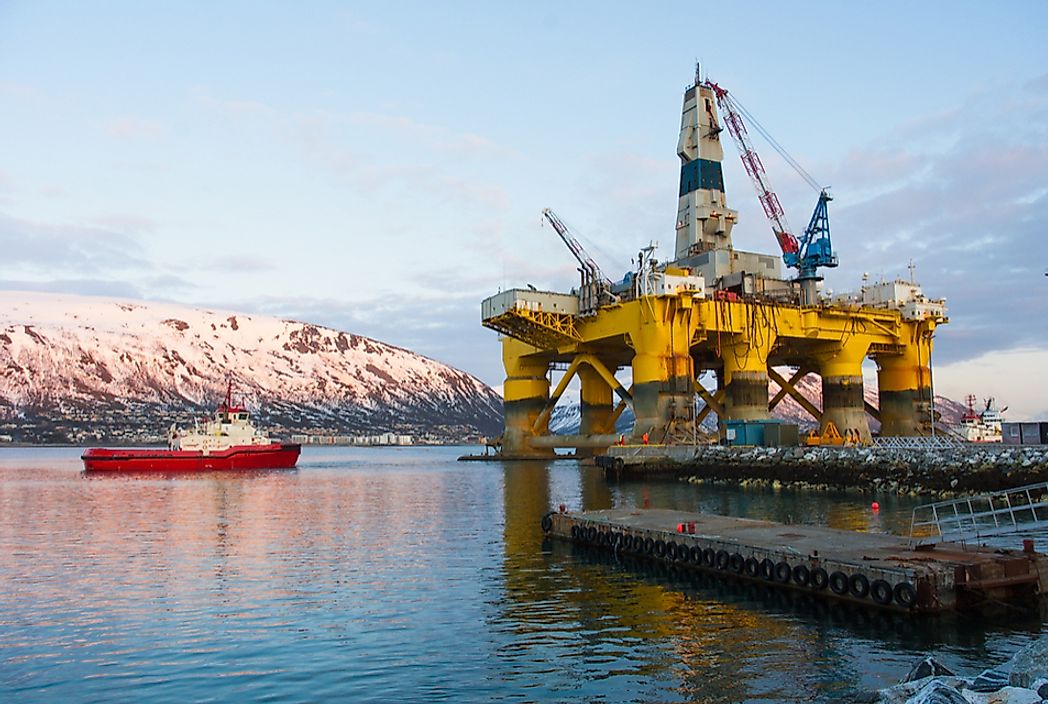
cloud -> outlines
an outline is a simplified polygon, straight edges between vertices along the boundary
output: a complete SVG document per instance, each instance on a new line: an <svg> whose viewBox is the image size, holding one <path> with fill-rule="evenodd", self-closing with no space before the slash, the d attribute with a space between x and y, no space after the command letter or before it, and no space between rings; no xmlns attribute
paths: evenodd
<svg viewBox="0 0 1048 704"><path fill-rule="evenodd" d="M837 199L831 206L832 239L841 259L841 270L827 274L830 281L856 281L863 270L874 276L905 276L911 258L917 266L917 277L929 297L947 296L951 322L937 331L937 358L944 363L979 358L991 351L1025 347L1048 350L1048 326L1033 323L1042 319L1048 283L1042 272L1048 262L1030 255L1045 252L1045 227L1048 217L1048 133L1044 118L1048 109L1048 91L1032 91L1029 84L1023 88L1002 86L997 99L991 100L976 92L954 108L898 126L865 148L852 150L834 169Z"/></svg>
<svg viewBox="0 0 1048 704"><path fill-rule="evenodd" d="M167 136L168 128L163 124L157 121L138 118L124 117L109 121L104 127L105 132L112 137L123 140L152 140Z"/></svg>
<svg viewBox="0 0 1048 704"><path fill-rule="evenodd" d="M60 272L107 271L118 271L137 268L143 270L152 269L152 265L143 257L137 241L130 235L107 228L78 225L64 225L43 223L12 217L0 212L0 251L4 252L5 264L9 271L14 267L53 275Z"/></svg>
<svg viewBox="0 0 1048 704"><path fill-rule="evenodd" d="M1048 350L1021 347L986 353L970 359L935 366L934 379L936 393L958 400L972 393L979 399L995 397L1000 407L1008 406L1007 419L1012 421L1041 420L1048 419L1048 376L1038 371L1048 368Z"/></svg>
<svg viewBox="0 0 1048 704"><path fill-rule="evenodd" d="M142 290L129 282L121 281L94 279L57 279L46 281L37 281L6 279L0 279L0 290L57 293L118 298L130 300L140 300L144 298Z"/></svg>

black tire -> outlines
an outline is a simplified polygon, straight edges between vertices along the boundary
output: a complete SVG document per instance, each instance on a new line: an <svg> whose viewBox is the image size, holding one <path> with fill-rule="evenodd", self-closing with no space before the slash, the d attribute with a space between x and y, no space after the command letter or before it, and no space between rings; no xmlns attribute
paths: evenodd
<svg viewBox="0 0 1048 704"><path fill-rule="evenodd" d="M757 559L751 556L745 560L745 571L748 577L757 577L760 573L760 564Z"/></svg>
<svg viewBox="0 0 1048 704"><path fill-rule="evenodd" d="M825 590L829 583L829 576L826 570L821 567L817 567L811 570L809 583L812 589L818 591Z"/></svg>
<svg viewBox="0 0 1048 704"><path fill-rule="evenodd" d="M644 554L650 556L654 554L655 542L652 538L648 537L649 538L644 539L643 546L643 550Z"/></svg>
<svg viewBox="0 0 1048 704"><path fill-rule="evenodd" d="M792 575L792 567L785 561L780 561L775 567L775 578L779 583L786 584L790 582Z"/></svg>
<svg viewBox="0 0 1048 704"><path fill-rule="evenodd" d="M604 531L599 531L598 536L598 544L602 547L609 546L609 534Z"/></svg>
<svg viewBox="0 0 1048 704"><path fill-rule="evenodd" d="M802 587L808 587L811 579L811 573L808 567L803 564L798 564L792 568L792 579L795 584Z"/></svg>
<svg viewBox="0 0 1048 704"><path fill-rule="evenodd" d="M671 541L666 546L666 557L671 561L676 561L678 558L678 547L676 543Z"/></svg>
<svg viewBox="0 0 1048 704"><path fill-rule="evenodd" d="M849 580L847 575L840 571L836 571L829 575L829 584L830 588L835 594L844 595L848 593L849 587Z"/></svg>
<svg viewBox="0 0 1048 704"><path fill-rule="evenodd" d="M703 558L703 551L700 547L696 546L692 546L690 549L690 560L693 564L698 565L702 565L704 561Z"/></svg>
<svg viewBox="0 0 1048 704"><path fill-rule="evenodd" d="M730 556L728 552L722 549L717 551L716 556L716 567L720 570L727 570L730 562Z"/></svg>
<svg viewBox="0 0 1048 704"><path fill-rule="evenodd" d="M917 597L916 589L910 584L906 582L902 582L895 585L893 592L894 599L897 604L903 608L910 609L916 605Z"/></svg>
<svg viewBox="0 0 1048 704"><path fill-rule="evenodd" d="M540 524L542 529L544 533L549 533L552 528L553 520L552 518L555 512L551 511L546 514L542 517Z"/></svg>
<svg viewBox="0 0 1048 704"><path fill-rule="evenodd" d="M702 550L702 564L708 568L712 569L716 567L717 563L717 554L715 550L709 547Z"/></svg>
<svg viewBox="0 0 1048 704"><path fill-rule="evenodd" d="M586 538L587 542L591 543L595 543L597 539L597 529L593 526L589 526L586 530Z"/></svg>
<svg viewBox="0 0 1048 704"><path fill-rule="evenodd" d="M891 604L893 597L893 590L891 585L886 581L882 579L877 579L870 584L870 593L874 601L879 604L885 606Z"/></svg>
<svg viewBox="0 0 1048 704"><path fill-rule="evenodd" d="M610 535L610 544L613 548L620 549L622 545L623 539L623 534L618 532L612 532Z"/></svg>
<svg viewBox="0 0 1048 704"><path fill-rule="evenodd" d="M622 470L624 467L624 462L622 458L614 458L613 463L613 468L616 470Z"/></svg>
<svg viewBox="0 0 1048 704"><path fill-rule="evenodd" d="M866 598L870 592L870 583L868 579L865 575L857 573L850 576L848 580L848 590L851 595L857 598L862 599Z"/></svg>
<svg viewBox="0 0 1048 704"><path fill-rule="evenodd" d="M763 578L770 581L774 579L774 574L775 564L770 558L764 558L760 564L760 573Z"/></svg>
<svg viewBox="0 0 1048 704"><path fill-rule="evenodd" d="M660 559L665 557L666 553L666 544L661 540L656 540L654 546L654 555Z"/></svg>
<svg viewBox="0 0 1048 704"><path fill-rule="evenodd" d="M745 561L742 555L738 553L731 554L729 566L732 572L741 573L744 567Z"/></svg>
<svg viewBox="0 0 1048 704"><path fill-rule="evenodd" d="M571 538L574 540L578 540L579 538L580 529L578 525L573 524L570 530Z"/></svg>

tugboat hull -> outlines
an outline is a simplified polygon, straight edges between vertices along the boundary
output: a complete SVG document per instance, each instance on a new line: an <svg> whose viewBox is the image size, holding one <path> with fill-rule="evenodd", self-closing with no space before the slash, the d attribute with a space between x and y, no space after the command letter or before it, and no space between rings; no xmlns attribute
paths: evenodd
<svg viewBox="0 0 1048 704"><path fill-rule="evenodd" d="M273 443L269 445L235 446L205 454L201 451L93 448L86 450L82 457L85 471L92 472L120 471L129 472L192 472L267 469L287 469L295 467L300 453L300 444Z"/></svg>

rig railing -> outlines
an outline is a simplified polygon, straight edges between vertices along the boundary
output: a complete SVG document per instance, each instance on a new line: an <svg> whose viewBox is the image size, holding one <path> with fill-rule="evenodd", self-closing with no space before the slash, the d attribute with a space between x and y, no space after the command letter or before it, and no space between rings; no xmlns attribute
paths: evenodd
<svg viewBox="0 0 1048 704"><path fill-rule="evenodd" d="M912 545L928 545L943 541L966 542L978 542L985 538L1010 534L1031 534L1048 530L1048 482L970 497L933 503L917 507L913 511L911 519L910 540Z"/></svg>
<svg viewBox="0 0 1048 704"><path fill-rule="evenodd" d="M873 445L878 448L889 450L923 450L952 449L964 445L961 441L948 436L881 436L873 439Z"/></svg>

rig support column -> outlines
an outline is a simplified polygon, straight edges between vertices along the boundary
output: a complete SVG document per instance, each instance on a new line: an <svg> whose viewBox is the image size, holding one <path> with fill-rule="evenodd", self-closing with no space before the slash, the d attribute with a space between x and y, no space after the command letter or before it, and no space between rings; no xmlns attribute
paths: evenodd
<svg viewBox="0 0 1048 704"><path fill-rule="evenodd" d="M581 417L579 434L584 435L606 435L614 432L614 424L612 420L613 404L613 391L607 381L594 369L588 365L580 365L578 374L581 388L580 397L580 411ZM590 456L597 453L596 449L579 447L576 452L580 456Z"/></svg>
<svg viewBox="0 0 1048 704"><path fill-rule="evenodd" d="M646 433L653 434L651 442L664 442L675 421L682 420L690 421L694 395L693 384L693 361L689 348L693 330L690 298L682 304L681 299L654 297L644 298L640 310L640 321L631 335L635 354L632 361L633 379L633 404L636 421L633 431L634 440Z"/></svg>
<svg viewBox="0 0 1048 704"><path fill-rule="evenodd" d="M719 420L760 420L769 418L769 410L767 360L772 341L768 341L766 346L760 346L738 336L734 336L731 340L724 340L721 345L721 355L723 367L719 377L719 386L725 389L724 411L726 416Z"/></svg>
<svg viewBox="0 0 1048 704"><path fill-rule="evenodd" d="M553 456L553 450L536 448L531 445L530 439L536 435L548 434L548 419L536 433L532 427L549 400L550 384L547 375L549 364L547 357L537 354L536 348L506 336L502 341L503 359L506 376L504 387L504 409L505 429L503 437L503 454L512 457L536 457Z"/></svg>
<svg viewBox="0 0 1048 704"><path fill-rule="evenodd" d="M894 355L880 354L876 359L878 366L879 401L881 421L881 435L892 436L915 436L925 434L931 423L931 377L930 360L932 348L931 334L926 332L905 347L903 353Z"/></svg>
<svg viewBox="0 0 1048 704"><path fill-rule="evenodd" d="M828 356L819 358L820 371L822 383L823 411L819 430L824 431L828 423L832 422L842 435L854 435L857 431L859 440L864 443L871 442L871 434L865 408L862 372L862 364L869 345L861 338L854 338L847 343L840 346Z"/></svg>

